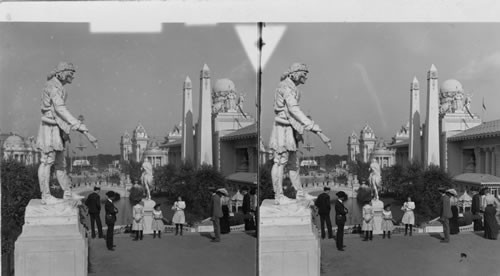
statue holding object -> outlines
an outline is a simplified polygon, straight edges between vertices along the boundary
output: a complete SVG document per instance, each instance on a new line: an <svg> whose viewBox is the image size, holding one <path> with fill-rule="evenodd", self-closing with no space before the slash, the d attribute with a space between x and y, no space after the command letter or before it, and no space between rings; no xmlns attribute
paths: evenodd
<svg viewBox="0 0 500 276"><path fill-rule="evenodd" d="M67 93L64 86L71 83L74 78L75 68L72 63L62 62L48 75L46 85L42 93L41 100L41 121L36 143L36 147L41 151L41 162L38 171L39 182L41 193L41 200L42 204L55 204L63 202L66 199L81 199L83 197L76 194L71 191L71 181L66 172L66 162L64 152L66 144L70 139L69 134L71 130L78 131L85 135L96 149L98 146L97 139L89 133L87 127L70 113L66 106ZM55 165L56 176L59 183L64 192L63 199L58 199L51 195L49 186L51 173L50 173L52 165Z"/></svg>
<svg viewBox="0 0 500 276"><path fill-rule="evenodd" d="M281 76L281 81L275 95L274 104L275 118L269 145L273 153L274 164L271 172L272 176L273 188L275 195L275 204L285 204L295 202L283 195L283 187L282 187L285 165L289 170L289 176L293 186L297 192L296 199L305 199L309 200L314 198L304 192L300 182L299 169L299 159L297 155L297 151L299 147L299 142L303 141L302 136L305 130L310 131L317 134L327 146L331 149L331 141L327 136L323 134L319 126L301 111L299 104L300 96L300 92L297 87L306 82L308 71L306 64L295 63Z"/></svg>

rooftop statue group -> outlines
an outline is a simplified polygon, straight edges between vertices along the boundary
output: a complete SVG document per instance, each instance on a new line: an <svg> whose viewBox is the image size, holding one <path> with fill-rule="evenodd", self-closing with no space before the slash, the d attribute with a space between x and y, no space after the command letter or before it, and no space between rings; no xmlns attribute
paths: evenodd
<svg viewBox="0 0 500 276"><path fill-rule="evenodd" d="M62 202L66 199L81 199L82 197L72 192L70 180L66 173L66 161L64 153L65 147L70 140L70 130L77 131L85 135L96 149L98 146L97 139L90 134L86 126L79 120L72 115L66 107L67 93L64 86L72 83L74 76L76 70L72 63L61 62L48 76L46 84L41 96L41 121L36 144L37 148L41 151L41 162L38 171L39 182L41 193L41 200L42 204L56 204ZM51 195L49 185L52 165L55 167L56 176L59 183L64 192L63 199L59 199Z"/></svg>
<svg viewBox="0 0 500 276"><path fill-rule="evenodd" d="M275 205L286 204L296 202L284 195L282 186L285 166L288 168L291 182L297 192L296 197L297 200L305 199L310 201L313 197L304 192L300 182L299 167L299 159L297 155L299 144L303 139L303 135L306 130L317 134L326 145L331 149L331 140L323 134L321 128L316 123L303 113L299 105L300 97L300 92L297 87L305 83L309 72L307 66L301 63L294 63L290 67L282 76L278 87L275 93L274 104L275 117L269 145L273 153L273 159L274 163L271 171L272 177L273 188L275 195Z"/></svg>

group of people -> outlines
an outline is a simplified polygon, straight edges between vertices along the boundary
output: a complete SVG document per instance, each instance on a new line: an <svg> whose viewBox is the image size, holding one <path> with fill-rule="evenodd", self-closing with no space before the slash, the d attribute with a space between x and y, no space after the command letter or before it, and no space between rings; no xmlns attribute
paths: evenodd
<svg viewBox="0 0 500 276"><path fill-rule="evenodd" d="M220 242L221 239L220 235L230 233L230 224L229 220L230 216L230 200L228 191L224 188L209 187L209 191L211 194L210 214L214 229L214 237L210 240L213 242ZM257 198L255 189L250 190L246 186L240 189L243 196L243 200L242 209L245 227L245 231L256 230L257 218Z"/></svg>
<svg viewBox="0 0 500 276"><path fill-rule="evenodd" d="M330 217L331 205L331 201L329 193L330 191L330 187L324 187L324 192L318 196L315 201L315 205L320 218L321 236L324 240L326 235L325 230L325 223L326 225L329 239L333 239L333 233L331 221ZM336 192L337 199L335 202L335 222L337 226L336 243L337 249L340 251L344 251L345 245L344 247L343 240L344 228L348 211L348 210L343 204L348 198L347 194L342 191Z"/></svg>
<svg viewBox="0 0 500 276"><path fill-rule="evenodd" d="M484 231L484 238L496 240L498 235L499 229L498 221L496 219L496 210L497 206L495 198L489 189L485 188L478 190L474 190L473 193L471 211L473 215L474 231Z"/></svg>
<svg viewBox="0 0 500 276"><path fill-rule="evenodd" d="M97 225L98 238L104 238L102 227L102 223L100 218L101 206L101 201L99 193L100 189L98 186L94 187L94 192L89 195L85 201L85 206L87 207L90 220L90 227L91 237L94 238L96 237L95 225ZM107 198L105 204L105 222L108 228L105 236L106 240L106 245L109 250L113 251L116 246L113 241L114 227L116 220L116 214L118 213L118 209L114 206L113 201L117 198L117 194L113 191L109 191L105 194Z"/></svg>
<svg viewBox="0 0 500 276"><path fill-rule="evenodd" d="M495 197L493 196L488 188L483 188L476 194L474 194L472 201L471 211L473 215L474 231L479 231L484 230L484 237L488 239L496 240L498 235L499 227L496 217L497 209ZM440 188L438 189L441 194L441 211L440 220L443 225L443 229L444 237L441 242L448 243L450 242L450 234L456 234L459 232L458 217L458 205L457 192L453 189ZM475 193L478 191L472 191Z"/></svg>

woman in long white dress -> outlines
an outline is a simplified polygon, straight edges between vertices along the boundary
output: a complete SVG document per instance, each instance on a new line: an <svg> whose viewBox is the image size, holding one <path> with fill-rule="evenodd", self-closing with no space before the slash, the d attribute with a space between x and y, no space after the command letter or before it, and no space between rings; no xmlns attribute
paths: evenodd
<svg viewBox="0 0 500 276"><path fill-rule="evenodd" d="M415 223L415 218L413 210L415 209L415 203L412 201L410 195L409 197L408 195L407 200L404 204L401 209L404 213L402 220L402 222L405 226L405 236L408 235L408 227L410 230L409 235L412 236L412 230L413 226Z"/></svg>
<svg viewBox="0 0 500 276"><path fill-rule="evenodd" d="M176 226L176 230L175 235L179 235L179 227L180 229L180 235L183 235L183 225L185 222L185 217L184 210L186 207L186 205L184 201L183 202L181 196L179 196L177 201L176 201L172 207L172 210L176 210L173 216L172 221Z"/></svg>

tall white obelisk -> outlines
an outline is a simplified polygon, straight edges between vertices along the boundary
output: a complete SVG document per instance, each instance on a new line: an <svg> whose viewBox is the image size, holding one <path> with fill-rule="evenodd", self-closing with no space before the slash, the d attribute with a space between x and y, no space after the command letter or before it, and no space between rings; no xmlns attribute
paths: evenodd
<svg viewBox="0 0 500 276"><path fill-rule="evenodd" d="M415 76L411 84L410 93L410 107L409 130L409 162L421 162L421 141L420 120L421 116L420 109L420 97L419 82Z"/></svg>
<svg viewBox="0 0 500 276"><path fill-rule="evenodd" d="M212 136L212 105L211 88L210 71L207 65L205 64L201 72L200 79L200 99L199 112L198 127L196 135L197 139L197 161L198 165L204 164L213 165Z"/></svg>
<svg viewBox="0 0 500 276"><path fill-rule="evenodd" d="M433 63L428 73L427 92L427 110L425 132L425 140L424 163L427 167L432 164L438 166L440 165L440 152L439 143L440 139L439 132L439 98L438 77L438 73L436 68Z"/></svg>
<svg viewBox="0 0 500 276"><path fill-rule="evenodd" d="M186 77L183 88L183 113L182 136L182 161L187 162L194 163L194 150L193 127L193 121L192 90L192 83L189 77Z"/></svg>

